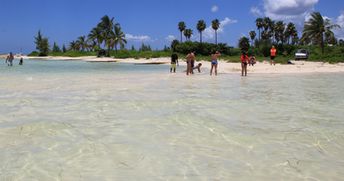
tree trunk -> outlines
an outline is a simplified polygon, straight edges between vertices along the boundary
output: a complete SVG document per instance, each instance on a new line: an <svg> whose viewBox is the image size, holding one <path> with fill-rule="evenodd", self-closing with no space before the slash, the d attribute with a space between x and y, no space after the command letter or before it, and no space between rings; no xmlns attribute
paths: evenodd
<svg viewBox="0 0 344 181"><path fill-rule="evenodd" d="M321 46L322 54L324 54L324 39L322 35L321 37Z"/></svg>
<svg viewBox="0 0 344 181"><path fill-rule="evenodd" d="M200 31L200 43L202 43L202 31Z"/></svg>
<svg viewBox="0 0 344 181"><path fill-rule="evenodd" d="M183 34L182 36L182 30L181 33L181 44L182 42L182 38Z"/></svg>
<svg viewBox="0 0 344 181"><path fill-rule="evenodd" d="M217 30L215 30L215 43L217 46Z"/></svg>

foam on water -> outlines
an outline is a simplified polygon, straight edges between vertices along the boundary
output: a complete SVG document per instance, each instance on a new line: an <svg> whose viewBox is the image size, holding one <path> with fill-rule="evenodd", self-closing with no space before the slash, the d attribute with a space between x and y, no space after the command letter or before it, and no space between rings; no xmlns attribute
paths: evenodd
<svg viewBox="0 0 344 181"><path fill-rule="evenodd" d="M246 79L234 74L222 74L217 77L210 77L207 73L186 77L179 66L178 74L169 74L168 65L133 65L113 63L103 63L26 61L23 67L0 66L0 180L183 180L340 180L344 175L342 171L344 167L344 124L343 120L344 94L344 79L343 74L262 75L250 75Z"/></svg>

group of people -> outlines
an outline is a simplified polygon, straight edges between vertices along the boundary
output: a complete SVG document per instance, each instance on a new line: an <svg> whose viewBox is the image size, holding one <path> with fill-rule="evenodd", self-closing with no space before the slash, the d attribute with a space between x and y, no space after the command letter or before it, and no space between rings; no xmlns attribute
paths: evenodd
<svg viewBox="0 0 344 181"><path fill-rule="evenodd" d="M194 70L197 69L200 74L201 70L202 63L198 63L197 67L196 65L195 67L195 54L194 52L190 52L186 57L186 61L187 65L186 75L193 74L194 74ZM176 70L176 67L179 66L178 57L179 56L175 53L173 53L171 57L171 62L170 73L174 72L175 74Z"/></svg>
<svg viewBox="0 0 344 181"><path fill-rule="evenodd" d="M13 64L14 56L12 52L11 51L7 57L6 56L5 64L7 64L9 66L13 66ZM23 65L23 58L21 57L19 61L19 65Z"/></svg>
<svg viewBox="0 0 344 181"><path fill-rule="evenodd" d="M186 75L190 75L194 73L193 70L198 68L198 72L201 72L201 68L202 64L200 62L196 67L195 65L195 61L196 57L194 51L191 51L186 57L187 68L186 71ZM243 51L241 56L240 58L241 60L242 76L247 76L247 65L252 66L256 63L256 59L254 55L248 56L247 52ZM216 51L211 54L211 64L210 75L212 76L214 70L214 74L217 75L218 62L218 58L222 55L219 51ZM179 66L178 59L178 55L174 52L171 57L171 64L170 71L172 74L172 70L175 74L177 65ZM275 61L274 60L276 56L277 52L276 48L273 45L270 51L270 63L271 65L275 65Z"/></svg>

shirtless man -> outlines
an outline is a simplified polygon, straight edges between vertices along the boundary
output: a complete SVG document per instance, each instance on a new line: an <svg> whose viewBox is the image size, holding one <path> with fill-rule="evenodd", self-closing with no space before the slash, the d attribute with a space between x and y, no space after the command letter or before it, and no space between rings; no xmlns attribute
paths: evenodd
<svg viewBox="0 0 344 181"><path fill-rule="evenodd" d="M187 65L186 75L193 74L193 68L195 60L195 56L194 52L190 52L186 57Z"/></svg>
<svg viewBox="0 0 344 181"><path fill-rule="evenodd" d="M13 63L14 57L11 51L10 53L7 57L6 59L6 63L8 63L8 66L13 66Z"/></svg>
<svg viewBox="0 0 344 181"><path fill-rule="evenodd" d="M210 74L211 76L214 68L215 70L215 75L217 76L218 58L220 56L221 56L220 52L217 51L211 55L211 67Z"/></svg>

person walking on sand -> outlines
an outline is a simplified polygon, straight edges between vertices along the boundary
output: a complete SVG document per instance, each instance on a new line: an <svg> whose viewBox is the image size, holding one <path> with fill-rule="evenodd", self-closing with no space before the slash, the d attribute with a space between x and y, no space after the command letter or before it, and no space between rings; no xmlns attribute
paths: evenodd
<svg viewBox="0 0 344 181"><path fill-rule="evenodd" d="M247 63L248 65L249 58L246 52L242 52L241 59L242 74L242 76L247 76Z"/></svg>
<svg viewBox="0 0 344 181"><path fill-rule="evenodd" d="M270 65L273 65L271 64L275 65L275 61L274 60L276 56L277 51L273 45L272 48L270 50Z"/></svg>
<svg viewBox="0 0 344 181"><path fill-rule="evenodd" d="M212 77L213 71L214 68L215 70L215 75L217 76L218 58L221 56L221 53L217 51L211 55L211 67L210 74Z"/></svg>
<svg viewBox="0 0 344 181"><path fill-rule="evenodd" d="M13 66L13 63L14 57L11 51L10 53L7 57L6 59L6 63L8 63L8 66Z"/></svg>
<svg viewBox="0 0 344 181"><path fill-rule="evenodd" d="M195 56L194 52L190 52L186 57L187 66L186 75L193 74L193 65L195 61Z"/></svg>
<svg viewBox="0 0 344 181"><path fill-rule="evenodd" d="M176 71L176 66L178 65L179 67L178 59L178 55L175 53L174 52L171 56L171 62L170 73L172 73L172 69L175 74Z"/></svg>

